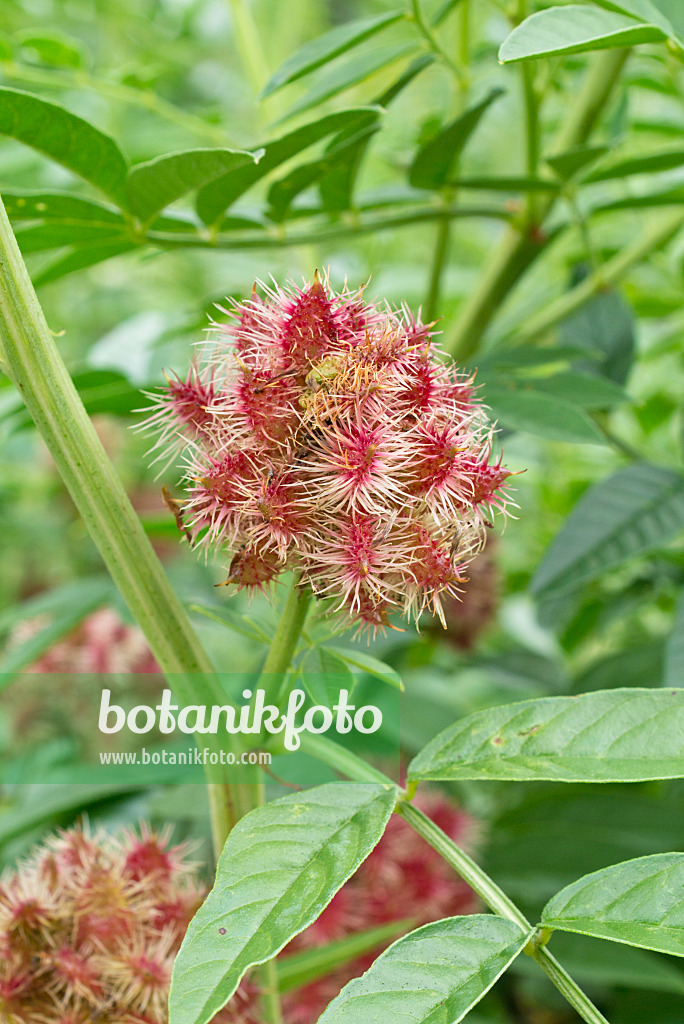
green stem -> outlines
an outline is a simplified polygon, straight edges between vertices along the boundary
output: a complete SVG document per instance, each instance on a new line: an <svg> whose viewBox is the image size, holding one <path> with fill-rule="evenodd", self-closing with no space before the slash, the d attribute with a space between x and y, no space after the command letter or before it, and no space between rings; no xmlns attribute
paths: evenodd
<svg viewBox="0 0 684 1024"><path fill-rule="evenodd" d="M349 778L357 782L378 783L394 786L396 784L391 778L369 764L352 752L323 736L302 732L300 736L301 750Z"/></svg>
<svg viewBox="0 0 684 1024"><path fill-rule="evenodd" d="M529 932L533 927L521 911L484 871L422 812L411 804L404 801L398 804L398 812L454 869L473 889L493 912L514 922L525 932ZM544 948L530 943L527 950L554 984L587 1024L609 1024L606 1019L551 954Z"/></svg>
<svg viewBox="0 0 684 1024"><path fill-rule="evenodd" d="M269 67L258 30L249 5L245 0L229 0L229 6L233 18L240 57L254 91L258 94L264 87L269 77Z"/></svg>
<svg viewBox="0 0 684 1024"><path fill-rule="evenodd" d="M425 39L430 49L440 58L453 74L462 89L467 86L467 78L462 68L455 63L441 45L434 32L424 17L420 4L420 0L411 0L411 12L407 17L414 22L416 26Z"/></svg>
<svg viewBox="0 0 684 1024"><path fill-rule="evenodd" d="M52 456L67 489L106 566L140 628L163 672L168 676L180 700L188 704L199 687L208 687L221 704L225 700L214 679L214 670L174 592L115 471L95 431L66 368L43 313L15 239L3 205L0 200L0 355L6 373L14 383ZM219 819L232 820L242 812L243 798L239 788L223 783L208 787L214 827ZM222 848L220 833L213 831L217 850Z"/></svg>
<svg viewBox="0 0 684 1024"><path fill-rule="evenodd" d="M484 276L472 296L463 306L446 347L457 358L467 358L475 353L488 326L497 313L503 301L548 243L549 239L535 231L529 232L529 225L525 224L517 229L513 228L506 232ZM555 140L553 151L559 153L583 143L588 139L612 93L629 52L625 50L610 50L597 56L590 67L577 100L570 107L569 113ZM556 195L539 197L535 211L536 223L541 224L555 206Z"/></svg>
<svg viewBox="0 0 684 1024"><path fill-rule="evenodd" d="M427 323L434 321L438 314L441 289L442 276L449 248L450 230L450 218L446 215L438 223L427 295L424 308L424 318Z"/></svg>
<svg viewBox="0 0 684 1024"><path fill-rule="evenodd" d="M306 619L313 594L310 588L301 586L297 577L290 588L274 635L256 687L265 690L265 703L277 702L282 686L284 674L289 668Z"/></svg>
<svg viewBox="0 0 684 1024"><path fill-rule="evenodd" d="M578 310L603 290L617 284L631 268L639 263L655 251L668 243L684 226L684 215L679 211L662 219L633 244L609 260L569 291L559 297L535 315L526 319L524 331L515 336L515 345L530 344L542 338L554 327Z"/></svg>

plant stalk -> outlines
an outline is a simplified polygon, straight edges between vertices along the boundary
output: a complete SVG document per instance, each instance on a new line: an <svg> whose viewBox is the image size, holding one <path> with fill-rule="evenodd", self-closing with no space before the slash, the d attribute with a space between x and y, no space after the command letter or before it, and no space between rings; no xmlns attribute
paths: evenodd
<svg viewBox="0 0 684 1024"><path fill-rule="evenodd" d="M525 932L530 932L533 927L519 909L484 871L422 812L405 800L398 804L398 812L454 869L473 889L493 912L514 922ZM531 942L527 948L531 957L536 961L552 982L587 1024L610 1024L606 1019L556 960L546 949Z"/></svg>
<svg viewBox="0 0 684 1024"><path fill-rule="evenodd" d="M21 395L50 453L70 495L111 576L145 636L156 659L181 701L189 704L200 688L207 688L221 704L226 701L214 678L214 669L202 647L179 600L175 594L116 473L96 433L62 359L39 302L0 199L0 352L4 369ZM215 848L220 853L222 832L244 812L245 796L240 787L221 782L208 786Z"/></svg>
<svg viewBox="0 0 684 1024"><path fill-rule="evenodd" d="M471 357L479 348L483 335L506 297L550 241L538 228L555 206L556 195L540 195L535 209L536 225L525 224L520 227L512 227L507 230L478 287L464 305L454 327L446 347L457 360ZM590 67L576 102L571 105L568 117L556 137L553 152L559 153L586 142L610 97L629 53L625 48L599 54Z"/></svg>
<svg viewBox="0 0 684 1024"><path fill-rule="evenodd" d="M297 576L290 588L274 635L256 687L265 690L265 702L277 703L283 683L283 678L290 665L306 619L313 594L309 587L301 586Z"/></svg>

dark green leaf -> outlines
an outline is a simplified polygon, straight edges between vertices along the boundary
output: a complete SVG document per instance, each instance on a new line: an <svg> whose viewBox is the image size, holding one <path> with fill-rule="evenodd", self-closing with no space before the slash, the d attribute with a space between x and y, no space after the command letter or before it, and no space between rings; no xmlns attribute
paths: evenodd
<svg viewBox="0 0 684 1024"><path fill-rule="evenodd" d="M470 916L449 918L429 924L398 940L383 953L362 977L352 980L333 1001L319 1019L319 1024L368 1024L372 1021L390 1022L406 1019L415 1024L458 1024L486 993L522 950L529 938L515 923L496 916L476 914Z"/></svg>
<svg viewBox="0 0 684 1024"><path fill-rule="evenodd" d="M50 263L34 276L33 281L36 287L55 281L73 272L87 268L114 257L133 250L137 247L132 241L126 240L107 243L81 246Z"/></svg>
<svg viewBox="0 0 684 1024"><path fill-rule="evenodd" d="M521 192L556 192L560 189L557 182L535 177L525 176L489 176L485 177L460 177L451 182L455 188L471 189L488 191Z"/></svg>
<svg viewBox="0 0 684 1024"><path fill-rule="evenodd" d="M364 954L373 951L412 926L412 922L407 919L387 923L376 927L358 932L322 946L306 949L280 958L277 963L278 979L280 991L285 992L308 984L353 961Z"/></svg>
<svg viewBox="0 0 684 1024"><path fill-rule="evenodd" d="M329 784L278 799L249 813L232 830L220 859L215 886L190 925L174 965L169 1004L169 1024L207 1024L230 998L247 969L271 959L288 941L315 920L346 880L352 875L381 837L396 800L395 788L369 784Z"/></svg>
<svg viewBox="0 0 684 1024"><path fill-rule="evenodd" d="M332 69L327 69L325 74L296 105L287 112L287 118L297 116L307 111L359 83L413 51L415 47L411 44L393 43L374 48L366 52L362 52L345 62L343 66Z"/></svg>
<svg viewBox="0 0 684 1024"><path fill-rule="evenodd" d="M579 310L560 324L560 335L563 343L586 347L590 363L580 360L576 368L602 374L618 384L624 384L629 374L633 359L635 342L633 312L620 294L614 291L604 290L589 301ZM585 265L578 265L574 270L571 284L575 285L583 280L589 270Z"/></svg>
<svg viewBox="0 0 684 1024"><path fill-rule="evenodd" d="M227 208L254 184L287 160L334 132L352 128L359 130L373 123L382 111L376 107L360 107L337 111L299 128L280 138L267 143L258 165L247 165L227 173L200 189L197 199L197 210L202 220L209 224L215 222Z"/></svg>
<svg viewBox="0 0 684 1024"><path fill-rule="evenodd" d="M678 206L684 203L684 187L680 185L663 189L656 189L631 195L625 198L606 201L602 201L593 206L592 213L613 212L622 210L641 209L673 205Z"/></svg>
<svg viewBox="0 0 684 1024"><path fill-rule="evenodd" d="M542 913L542 923L544 927L594 936L684 957L684 853L665 853L640 858L611 866L584 877L568 886L550 900Z"/></svg>
<svg viewBox="0 0 684 1024"><path fill-rule="evenodd" d="M684 777L684 690L624 688L586 694L574 697L547 697L485 710L469 716L443 731L414 759L409 768L409 778L416 780L492 779L523 781L605 782Z"/></svg>
<svg viewBox="0 0 684 1024"><path fill-rule="evenodd" d="M501 46L499 56L500 62L505 63L614 47L624 47L667 39L667 35L662 28L652 24L645 24L618 13L572 4L561 7L552 7L533 14L513 30Z"/></svg>
<svg viewBox="0 0 684 1024"><path fill-rule="evenodd" d="M195 149L162 156L145 163L135 165L129 172L126 185L130 210L145 223L172 202L231 171L243 166L258 164L260 154L240 150L222 149Z"/></svg>
<svg viewBox="0 0 684 1024"><path fill-rule="evenodd" d="M127 171L126 161L114 140L88 122L58 105L26 92L0 86L0 134L8 135L43 153L93 185L118 202L125 204L125 179Z"/></svg>
<svg viewBox="0 0 684 1024"><path fill-rule="evenodd" d="M504 91L500 88L495 88L478 104L470 108L441 130L419 149L415 156L409 172L409 182L413 187L427 189L438 189L449 179L468 140L488 108Z"/></svg>
<svg viewBox="0 0 684 1024"><path fill-rule="evenodd" d="M531 586L536 594L573 588L645 551L666 543L684 527L684 476L649 464L635 464L622 469L589 489L572 511L565 524L549 548Z"/></svg>
<svg viewBox="0 0 684 1024"><path fill-rule="evenodd" d="M376 99L376 103L383 108L390 104L395 97L419 74L428 67L435 62L435 57L431 54L424 54L414 60L400 76L385 90Z"/></svg>
<svg viewBox="0 0 684 1024"><path fill-rule="evenodd" d="M629 395L620 387L612 381L594 374L569 371L544 378L535 378L534 383L535 388L543 392L568 401L588 410L607 408L630 401Z"/></svg>
<svg viewBox="0 0 684 1024"><path fill-rule="evenodd" d="M579 443L604 444L604 439L599 430L583 409L566 401L536 390L488 388L484 396L494 415L503 425L513 430L523 430L552 440Z"/></svg>
<svg viewBox="0 0 684 1024"><path fill-rule="evenodd" d="M642 156L627 158L601 167L589 173L584 179L585 183L611 180L625 177L635 174L655 173L677 168L684 165L684 149L671 149Z"/></svg>
<svg viewBox="0 0 684 1024"><path fill-rule="evenodd" d="M438 9L432 18L431 23L434 27L438 27L448 16L451 12L462 0L443 0Z"/></svg>
<svg viewBox="0 0 684 1024"><path fill-rule="evenodd" d="M684 680L684 591L682 591L677 604L673 629L666 646L663 686L669 687L676 685L681 685Z"/></svg>
<svg viewBox="0 0 684 1024"><path fill-rule="evenodd" d="M328 32L316 37L291 55L271 78L264 90L262 96L266 97L285 85L295 81L318 68L389 26L405 18L404 11L395 11L373 17L360 19L337 26Z"/></svg>
<svg viewBox="0 0 684 1024"><path fill-rule="evenodd" d="M606 145L597 146L585 144L546 158L546 162L558 176L567 182L581 171L604 155L610 148Z"/></svg>

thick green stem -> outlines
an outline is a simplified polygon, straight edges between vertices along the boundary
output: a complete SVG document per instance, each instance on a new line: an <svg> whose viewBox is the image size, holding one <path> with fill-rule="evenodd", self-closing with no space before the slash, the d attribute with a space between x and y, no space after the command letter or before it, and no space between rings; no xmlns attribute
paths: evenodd
<svg viewBox="0 0 684 1024"><path fill-rule="evenodd" d="M427 295L423 312L425 322L430 323L438 316L442 277L449 248L450 230L450 218L446 215L438 223Z"/></svg>
<svg viewBox="0 0 684 1024"><path fill-rule="evenodd" d="M349 778L355 781L371 783L377 782L387 785L396 785L391 778L369 764L352 752L323 736L303 732L300 736L301 750Z"/></svg>
<svg viewBox="0 0 684 1024"><path fill-rule="evenodd" d="M477 351L484 333L506 297L548 243L549 239L526 222L518 228L511 228L506 232L479 285L470 298L465 302L448 342L447 349L458 359L468 358ZM576 102L571 105L568 116L556 137L553 152L559 153L585 142L591 133L611 95L629 52L625 50L611 50L597 56L590 68ZM537 225L541 225L556 203L556 195L541 195L536 203L535 216Z"/></svg>
<svg viewBox="0 0 684 1024"><path fill-rule="evenodd" d="M258 682L257 686L265 691L265 702L277 702L282 686L284 674L289 668L306 619L312 596L311 589L300 586L297 577L290 588Z"/></svg>
<svg viewBox="0 0 684 1024"><path fill-rule="evenodd" d="M684 227L684 214L678 211L660 220L647 231L635 243L613 257L569 291L565 293L536 314L526 319L524 331L515 336L516 345L529 344L542 338L554 327L583 306L601 291L618 283L632 267L638 264L653 252L665 245Z"/></svg>
<svg viewBox="0 0 684 1024"><path fill-rule="evenodd" d="M473 889L493 912L514 922L525 932L529 932L533 927L521 911L484 871L422 812L406 801L398 803L398 812L454 869ZM606 1019L551 954L544 948L533 943L528 944L527 950L570 1004L574 1007L582 1019L589 1024L609 1024Z"/></svg>
<svg viewBox="0 0 684 1024"><path fill-rule="evenodd" d="M146 638L153 653L181 701L189 704L199 689L213 694L220 704L225 700L214 679L214 670L176 596L88 416L56 346L17 245L3 205L0 200L0 353L5 371L19 391L106 566ZM239 787L216 783L209 787L212 822L235 820L241 814L244 797ZM222 847L218 831L213 832L217 851Z"/></svg>

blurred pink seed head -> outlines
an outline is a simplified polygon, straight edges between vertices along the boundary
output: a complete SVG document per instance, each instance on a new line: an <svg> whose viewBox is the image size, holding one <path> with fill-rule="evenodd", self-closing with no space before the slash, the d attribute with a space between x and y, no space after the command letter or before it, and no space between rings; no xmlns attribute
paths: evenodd
<svg viewBox="0 0 684 1024"><path fill-rule="evenodd" d="M232 308L230 325L215 325L213 341L183 379L170 377L147 424L158 432L160 456L183 457L187 492L183 507L185 522L197 544L232 553L227 582L252 590L262 589L285 570L296 569L317 596L332 599L334 609L373 633L388 625L393 611L417 618L426 609L442 618L441 596L457 593L469 562L481 546L485 527L495 510L506 510L503 488L509 472L492 455L492 428L474 390L473 378L444 361L432 341L431 329L403 308L397 311L365 301L362 290L337 293L317 277L302 288L265 287Z"/></svg>

